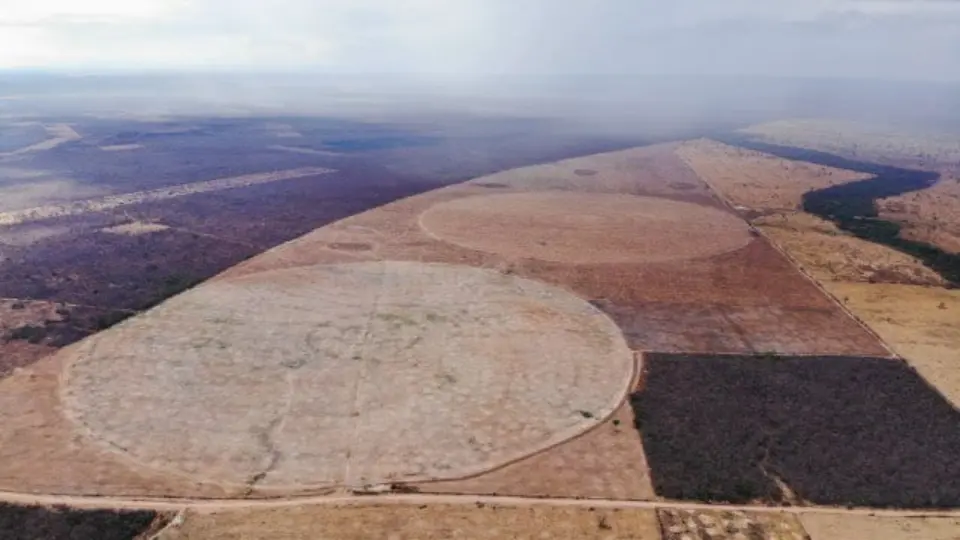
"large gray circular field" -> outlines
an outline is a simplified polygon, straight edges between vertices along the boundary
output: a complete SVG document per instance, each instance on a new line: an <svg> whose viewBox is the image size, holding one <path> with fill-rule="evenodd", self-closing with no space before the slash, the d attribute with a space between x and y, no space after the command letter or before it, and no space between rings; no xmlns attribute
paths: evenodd
<svg viewBox="0 0 960 540"><path fill-rule="evenodd" d="M632 356L615 324L585 301L551 286L487 270L445 265L402 262L375 262L278 270L202 285L71 349L63 391L67 413L88 436L144 465L221 483L290 488L459 477L495 467L576 435L614 410L628 388L633 369Z"/></svg>
<svg viewBox="0 0 960 540"><path fill-rule="evenodd" d="M468 248L518 258L528 258L575 264L644 262L661 262L713 256L742 248L752 240L747 224L740 218L716 208L661 198L614 194L545 191L528 193L513 193L464 197L436 205L420 215L420 226L428 233L439 239Z"/></svg>

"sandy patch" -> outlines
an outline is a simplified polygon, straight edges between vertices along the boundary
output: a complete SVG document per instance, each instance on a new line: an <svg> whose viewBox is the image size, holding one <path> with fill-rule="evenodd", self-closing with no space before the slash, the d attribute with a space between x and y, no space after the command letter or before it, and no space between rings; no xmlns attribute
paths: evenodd
<svg viewBox="0 0 960 540"><path fill-rule="evenodd" d="M224 483L279 487L350 485L460 477L490 469L581 433L618 407L632 378L632 356L614 323L587 303L559 289L495 272L455 266L389 262L317 267L264 273L239 280L210 283L165 302L162 306L86 341L73 351L64 394L68 411L91 435L147 465Z"/></svg>
<svg viewBox="0 0 960 540"><path fill-rule="evenodd" d="M434 206L419 218L425 231L439 239L472 249L500 254L514 258L528 258L576 264L591 263L657 262L713 256L741 248L751 241L747 225L737 217L713 208L670 200L609 194L578 194L566 192L544 192L538 193L500 194L463 198Z"/></svg>
<svg viewBox="0 0 960 540"><path fill-rule="evenodd" d="M171 227L159 223L155 223L135 221L133 222L101 229L101 232L113 234L136 236L167 230Z"/></svg>

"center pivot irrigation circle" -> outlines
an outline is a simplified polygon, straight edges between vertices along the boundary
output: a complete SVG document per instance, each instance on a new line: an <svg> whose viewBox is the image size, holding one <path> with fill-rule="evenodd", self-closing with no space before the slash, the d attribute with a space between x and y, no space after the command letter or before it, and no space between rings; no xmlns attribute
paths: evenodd
<svg viewBox="0 0 960 540"><path fill-rule="evenodd" d="M616 324L588 303L568 292L537 282L476 268L405 262L374 262L277 270L205 284L72 348L63 391L68 415L93 438L123 452L141 464L220 483L285 488L364 484L460 477L493 468L574 436L614 410L628 389L633 370L632 357Z"/></svg>
<svg viewBox="0 0 960 540"><path fill-rule="evenodd" d="M465 197L434 205L420 216L420 226L428 233L441 240L475 250L499 254L514 258L530 258L571 264L664 262L714 256L742 248L752 240L747 224L741 219L727 212L711 207L661 198L614 194L546 191L542 192L497 194Z"/></svg>

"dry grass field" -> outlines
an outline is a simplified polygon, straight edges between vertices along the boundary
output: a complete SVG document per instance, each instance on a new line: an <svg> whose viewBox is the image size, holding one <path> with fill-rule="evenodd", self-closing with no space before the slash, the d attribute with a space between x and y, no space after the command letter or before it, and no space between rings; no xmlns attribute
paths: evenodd
<svg viewBox="0 0 960 540"><path fill-rule="evenodd" d="M941 288L903 285L848 283L827 283L826 288L875 331L956 406L960 409L960 290L948 290Z"/></svg>
<svg viewBox="0 0 960 540"><path fill-rule="evenodd" d="M811 540L845 540L849 539L890 540L955 540L960 537L960 518L900 518L848 515L809 514L801 514L800 519Z"/></svg>
<svg viewBox="0 0 960 540"><path fill-rule="evenodd" d="M677 149L677 154L714 189L725 196L735 206L761 213L772 211L794 211L800 209L802 196L806 192L866 178L870 175L807 163L786 160L758 152L726 145L715 141L701 139L685 143Z"/></svg>
<svg viewBox="0 0 960 540"><path fill-rule="evenodd" d="M493 540L511 539L524 540L577 540L588 538L611 540L660 540L657 516L653 510L615 510L535 506L520 508L489 505L415 505L377 506L371 504L339 507L307 506L273 510L244 510L213 513L188 512L181 526L164 532L157 540L224 540L229 539L262 540L448 540L452 539Z"/></svg>
<svg viewBox="0 0 960 540"><path fill-rule="evenodd" d="M768 214L754 220L753 224L778 245L782 246L803 269L819 281L830 281L913 284L935 286L944 286L944 279L915 258L888 247L862 240L840 230L833 223L804 212Z"/></svg>

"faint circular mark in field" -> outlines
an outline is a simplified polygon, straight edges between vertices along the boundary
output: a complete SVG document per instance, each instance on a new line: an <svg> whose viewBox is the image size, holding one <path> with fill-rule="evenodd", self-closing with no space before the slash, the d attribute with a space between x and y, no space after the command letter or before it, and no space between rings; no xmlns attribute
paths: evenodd
<svg viewBox="0 0 960 540"><path fill-rule="evenodd" d="M438 239L468 248L507 256L577 264L596 263L658 262L713 256L738 249L752 241L747 224L737 217L721 210L700 205L659 198L626 195L550 191L465 197L433 206L421 215L420 224L425 231Z"/></svg>
<svg viewBox="0 0 960 540"><path fill-rule="evenodd" d="M68 416L94 438L146 465L221 483L281 489L453 478L486 471L577 435L614 410L627 391L633 371L633 357L616 325L592 305L571 294L541 283L476 268L402 262L373 262L277 270L204 284L73 348L62 392Z"/></svg>

